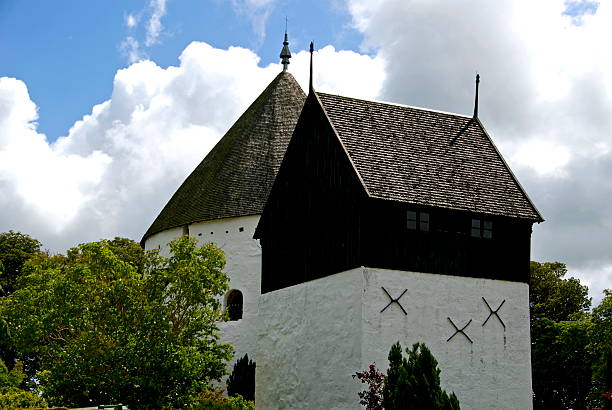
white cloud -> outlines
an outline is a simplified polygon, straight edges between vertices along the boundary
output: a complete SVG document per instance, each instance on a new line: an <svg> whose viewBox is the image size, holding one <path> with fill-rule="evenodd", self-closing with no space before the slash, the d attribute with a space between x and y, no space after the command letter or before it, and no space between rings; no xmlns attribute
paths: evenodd
<svg viewBox="0 0 612 410"><path fill-rule="evenodd" d="M363 48L373 51L386 62L386 80L381 92L382 98L407 104L467 114L471 114L474 94L474 74L478 71L482 76L479 107L480 117L547 221L533 228L533 257L537 260L559 260L568 263L583 280L592 284L592 294L598 295L612 262L612 236L603 223L612 220L612 186L609 182L612 171L612 54L606 52L612 32L612 3L556 0L541 2L525 0L500 1L470 0L459 2L444 0L346 0L354 25L364 36Z"/></svg>
<svg viewBox="0 0 612 410"><path fill-rule="evenodd" d="M161 20L166 14L166 0L151 0L149 7L150 7L152 11L151 16L147 24L147 28L145 44L146 46L150 46L158 43L158 38L162 31L163 27Z"/></svg>
<svg viewBox="0 0 612 410"><path fill-rule="evenodd" d="M93 107L90 113L74 124L66 135L51 145L36 129L37 112L23 81L7 78L0 79L0 192L0 224L3 230L13 229L30 234L55 251L62 251L75 244L105 237L125 236L138 240L183 180L244 110L282 69L279 63L260 68L258 56L246 49L237 47L221 50L204 43L194 42L181 53L179 65L164 69L149 61L141 61L116 72L111 99ZM316 66L322 68L317 75L318 88L333 92L374 98L382 85L383 71L380 60L325 46L317 55ZM297 53L290 67L301 84L308 87L308 52ZM359 82L346 81L347 71L356 78L369 77L372 85L363 90Z"/></svg>
<svg viewBox="0 0 612 410"><path fill-rule="evenodd" d="M134 63L138 61L142 60L146 58L146 54L140 49L140 45L138 41L132 36L127 36L122 42L120 46L121 50L127 58L130 63Z"/></svg>
<svg viewBox="0 0 612 410"><path fill-rule="evenodd" d="M139 20L137 16L131 13L129 13L125 18L125 23L128 28L131 29L137 26L138 24L138 20Z"/></svg>
<svg viewBox="0 0 612 410"><path fill-rule="evenodd" d="M247 17L251 23L252 29L257 36L257 42L256 47L262 44L265 38L266 26L267 21L277 0L230 0L235 10L239 15Z"/></svg>

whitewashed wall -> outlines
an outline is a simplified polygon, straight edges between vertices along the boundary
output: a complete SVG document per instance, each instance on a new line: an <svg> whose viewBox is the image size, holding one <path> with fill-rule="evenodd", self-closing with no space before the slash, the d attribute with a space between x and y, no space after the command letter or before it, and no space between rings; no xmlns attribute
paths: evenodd
<svg viewBox="0 0 612 410"><path fill-rule="evenodd" d="M350 377L355 371L362 370L375 360L380 370L386 371L388 350L398 340L405 349L418 341L425 342L439 361L443 388L456 393L463 409L531 409L531 390L528 288L526 284L491 280L365 268L360 268L262 295L259 310L257 381L256 401L259 409L359 409L357 393L363 387ZM495 316L482 326L489 313L483 296L494 310L505 300L498 314L506 326L506 330ZM406 292L399 301L407 312L405 315L395 302L382 312L390 300L381 287L385 288L396 299L406 288ZM459 333L446 342L455 331L448 317L460 328L472 319L465 331L473 343Z"/></svg>
<svg viewBox="0 0 612 410"><path fill-rule="evenodd" d="M224 252L227 261L225 271L230 278L229 285L231 289L239 289L243 294L243 320L219 323L221 343L229 343L234 347L235 351L234 359L228 364L228 373L233 369L233 364L246 353L250 359L256 360L256 324L258 312L258 298L260 294L261 274L261 249L258 241L252 238L260 216L256 215L247 217L229 218L192 224L188 227L190 236L197 238L200 244L212 242ZM163 255L168 255L167 243L183 234L182 228L174 228L151 236L145 243L145 249L160 249Z"/></svg>

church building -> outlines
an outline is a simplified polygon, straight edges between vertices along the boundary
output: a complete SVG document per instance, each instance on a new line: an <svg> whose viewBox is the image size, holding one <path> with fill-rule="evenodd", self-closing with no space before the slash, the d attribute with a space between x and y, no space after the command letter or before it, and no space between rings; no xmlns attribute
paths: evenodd
<svg viewBox="0 0 612 410"><path fill-rule="evenodd" d="M373 362L385 372L389 349L397 340L405 347L424 341L438 360L443 388L455 392L463 408L532 408L528 291L531 224L544 221L478 120L477 97L473 116L468 116L315 92L312 82L307 96L287 70L290 54L286 35L281 56L284 68L182 184L142 238L145 249L162 248L175 237L188 234L203 242L213 242L225 251L231 288L223 302L232 320L219 324L223 342L234 345L237 360L246 353L256 361L256 405L263 409L358 409L357 393L364 387L350 376Z"/></svg>

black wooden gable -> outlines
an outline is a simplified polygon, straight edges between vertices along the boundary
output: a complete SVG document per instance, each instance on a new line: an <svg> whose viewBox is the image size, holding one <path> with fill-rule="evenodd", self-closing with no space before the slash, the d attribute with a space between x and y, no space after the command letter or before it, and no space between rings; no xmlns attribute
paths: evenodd
<svg viewBox="0 0 612 410"><path fill-rule="evenodd" d="M520 186L477 119L462 116L311 92L307 98L255 233L262 245L262 292L267 292L361 266L518 281L528 281L531 224L543 220Z"/></svg>

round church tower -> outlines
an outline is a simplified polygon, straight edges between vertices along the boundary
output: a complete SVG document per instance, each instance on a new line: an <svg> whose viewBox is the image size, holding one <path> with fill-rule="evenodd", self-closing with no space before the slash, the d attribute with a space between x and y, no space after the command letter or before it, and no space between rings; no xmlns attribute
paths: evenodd
<svg viewBox="0 0 612 410"><path fill-rule="evenodd" d="M261 292L261 249L258 241L252 238L305 101L306 96L294 77L286 70L290 55L286 37L281 54L283 69L233 125L178 189L165 206L144 235L141 242L145 249L160 249L162 253L167 252L166 243L184 234L197 238L200 243L212 242L225 252L227 262L225 270L230 278L230 290L225 296L223 302L231 320L220 324L222 342L232 344L235 350L235 360L248 353L250 358L255 358L258 299Z"/></svg>

